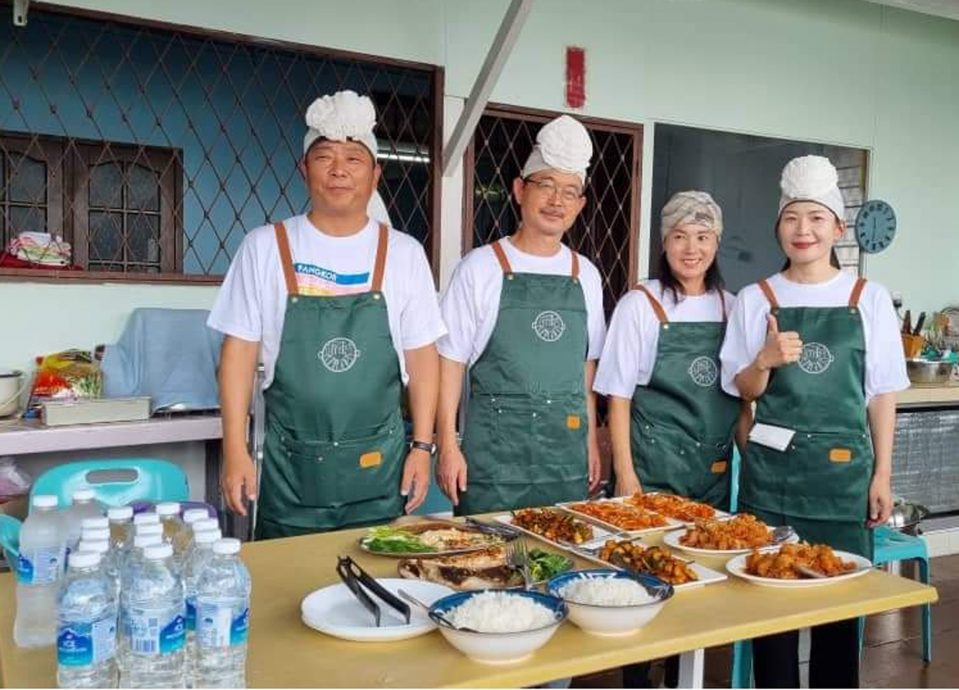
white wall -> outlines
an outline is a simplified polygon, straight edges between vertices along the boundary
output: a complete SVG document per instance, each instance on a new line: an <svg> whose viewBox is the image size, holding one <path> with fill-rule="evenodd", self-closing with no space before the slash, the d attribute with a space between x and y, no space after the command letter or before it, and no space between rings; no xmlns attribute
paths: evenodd
<svg viewBox="0 0 959 690"><path fill-rule="evenodd" d="M952 279L959 256L953 200L959 187L959 78L959 23L854 0L538 0L493 95L493 101L549 109L562 109L564 47L570 43L587 48L588 105L583 114L652 124L661 121L871 148L869 196L889 199L899 214L899 236L889 251L867 262L867 275L900 293L912 310L937 308L959 300L959 286ZM480 67L508 0L353 0L347 4L330 0L164 0L70 0L65 5L444 65L448 133ZM0 366L27 366L33 355L72 346L87 346L114 339L134 306L210 307L215 289L207 287L0 284ZM442 278L447 279L460 242L461 176L449 179L443 193ZM652 127L646 133L645 170L649 172ZM650 175L644 175L644 198L648 197ZM643 208L644 232L650 209Z"/></svg>

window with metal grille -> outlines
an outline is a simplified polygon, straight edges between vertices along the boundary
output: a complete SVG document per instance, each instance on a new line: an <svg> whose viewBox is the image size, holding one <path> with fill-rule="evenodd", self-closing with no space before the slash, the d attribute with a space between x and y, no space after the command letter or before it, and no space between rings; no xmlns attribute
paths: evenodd
<svg viewBox="0 0 959 690"><path fill-rule="evenodd" d="M847 231L836 245L836 253L844 270L857 274L860 268L860 252L852 225L864 200L868 152L861 149L670 125L656 124L655 136L651 214L650 274L655 276L662 247L660 228L660 211L673 193L689 189L708 191L722 208L725 227L719 253L720 266L728 289L736 292L744 286L778 271L784 258L774 232L780 195L779 181L783 167L793 157L814 154L828 157L837 168L840 188L844 199Z"/></svg>
<svg viewBox="0 0 959 690"><path fill-rule="evenodd" d="M181 207L179 152L174 150L131 146L111 142L99 143L78 142L59 137L0 134L0 204L4 205L0 225L0 238L5 246L21 232L46 232L71 239L75 264L97 271L117 271L150 273L179 271L177 244L181 222L174 210ZM49 259L40 249L34 263L44 263Z"/></svg>
<svg viewBox="0 0 959 690"><path fill-rule="evenodd" d="M579 118L587 128L593 141L594 153L586 187L587 203L568 234L568 244L596 264L603 278L605 310L610 314L620 296L627 291L635 274L642 146L642 127L638 125L587 118ZM463 252L513 233L519 224L519 210L512 197L512 182L518 176L533 146L539 128L558 114L492 105L481 118L465 157L465 190Z"/></svg>
<svg viewBox="0 0 959 690"><path fill-rule="evenodd" d="M439 254L438 239L442 70L434 66L253 39L89 12L44 7L32 9L26 28L0 21L0 238L4 243L26 229L59 235L74 247L73 262L90 275L107 272L112 278L219 281L247 230L306 211L309 200L297 166L302 152L305 110L315 97L346 88L371 96L378 114L379 161L383 169L379 189L395 226L422 241L436 269ZM33 276L38 272L0 268L6 274ZM10 11L8 2L0 1L0 13Z"/></svg>

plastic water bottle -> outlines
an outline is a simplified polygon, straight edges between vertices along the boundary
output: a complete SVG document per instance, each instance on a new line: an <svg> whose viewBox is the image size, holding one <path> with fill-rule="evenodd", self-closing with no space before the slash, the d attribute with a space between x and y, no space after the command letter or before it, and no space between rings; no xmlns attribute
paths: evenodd
<svg viewBox="0 0 959 690"><path fill-rule="evenodd" d="M144 524L160 524L160 517L154 512L146 512L144 513L139 513L133 516L133 523L135 527Z"/></svg>
<svg viewBox="0 0 959 690"><path fill-rule="evenodd" d="M177 567L182 568L182 559L191 535L184 523L180 518L180 504L176 502L164 502L156 505L156 510L164 530L164 541L172 544L174 551L174 562Z"/></svg>
<svg viewBox="0 0 959 690"><path fill-rule="evenodd" d="M215 519L211 518L204 518L190 522L190 539L184 554L184 564L190 557L192 552L195 547L195 538L198 533L204 531L213 531L220 532L219 522Z"/></svg>
<svg viewBox="0 0 959 690"><path fill-rule="evenodd" d="M192 545L194 532L193 525L197 522L203 520L210 519L208 511L204 508L192 508L184 511L182 519L185 527L183 534L184 538L183 550L185 563L186 553Z"/></svg>
<svg viewBox="0 0 959 690"><path fill-rule="evenodd" d="M109 529L109 522L107 517L100 516L98 517L94 517L84 518L81 523L81 530L105 529ZM82 540L82 533L81 538Z"/></svg>
<svg viewBox="0 0 959 690"><path fill-rule="evenodd" d="M95 499L94 490L87 488L75 490L72 496L73 502L62 516L67 526L67 550L73 550L80 539L83 520L87 518L103 517L103 511Z"/></svg>
<svg viewBox="0 0 959 690"><path fill-rule="evenodd" d="M131 506L122 506L120 507L112 507L108 509L107 514L111 536L111 541L113 548L119 551L124 551L132 547L133 527L133 511Z"/></svg>
<svg viewBox="0 0 959 690"><path fill-rule="evenodd" d="M118 553L112 550L110 543L107 539L88 539L86 535L95 532L91 530L85 532L78 545L76 552L96 552L100 557L99 569L107 578L111 585L115 606L119 609L119 599L120 583Z"/></svg>
<svg viewBox="0 0 959 690"><path fill-rule="evenodd" d="M173 545L164 543L146 547L143 554L144 560L129 585L121 590L121 600L126 611L128 630L128 656L122 669L121 686L132 688L157 687L182 688L184 683L185 608L183 582L172 567Z"/></svg>
<svg viewBox="0 0 959 690"><path fill-rule="evenodd" d="M196 533L193 546L184 562L183 576L185 591L187 631L186 661L188 686L195 687L194 683L196 664L196 599L199 577L209 560L213 555L213 544L221 539L221 533L219 529L205 530Z"/></svg>
<svg viewBox="0 0 959 690"><path fill-rule="evenodd" d="M162 544L162 537L158 534L151 535L138 535L134 537L132 548L123 555L120 564L120 596L119 619L118 662L122 673L127 664L128 655L129 629L127 611L124 601L123 593L131 587L134 579L138 577L144 561L142 550L149 546Z"/></svg>
<svg viewBox="0 0 959 690"><path fill-rule="evenodd" d="M245 687L245 671L250 607L251 578L247 569L239 557L240 543L238 539L221 539L213 544L213 554L200 575L197 587L197 637L196 686L207 688L219 687L236 688Z"/></svg>
<svg viewBox="0 0 959 690"><path fill-rule="evenodd" d="M78 551L70 554L68 570L57 599L57 680L59 688L108 688L116 686L116 648L117 612L110 585L99 566L101 556L94 551Z"/></svg>
<svg viewBox="0 0 959 690"><path fill-rule="evenodd" d="M38 495L31 500L31 511L20 531L20 551L17 563L17 586L16 590L17 610L14 628L14 640L18 646L27 647L53 645L56 640L56 599L58 587L64 571L65 545L64 524L57 510L58 500L56 496Z"/></svg>

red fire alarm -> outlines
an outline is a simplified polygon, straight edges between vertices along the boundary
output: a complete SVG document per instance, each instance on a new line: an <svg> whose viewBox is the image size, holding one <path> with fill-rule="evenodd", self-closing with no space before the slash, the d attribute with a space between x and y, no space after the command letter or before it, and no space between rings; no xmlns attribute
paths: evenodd
<svg viewBox="0 0 959 690"><path fill-rule="evenodd" d="M580 108L584 107L586 100L585 71L585 48L569 46L566 49L566 105L571 108Z"/></svg>

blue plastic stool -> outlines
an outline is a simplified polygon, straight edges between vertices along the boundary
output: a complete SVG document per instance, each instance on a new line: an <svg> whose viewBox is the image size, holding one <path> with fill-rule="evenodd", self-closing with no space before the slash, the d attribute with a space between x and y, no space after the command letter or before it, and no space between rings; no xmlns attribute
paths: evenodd
<svg viewBox="0 0 959 690"><path fill-rule="evenodd" d="M0 548L2 548L7 562L11 569L15 569L18 555L20 529L22 525L21 521L11 516L4 514L0 514Z"/></svg>
<svg viewBox="0 0 959 690"><path fill-rule="evenodd" d="M874 531L874 564L878 566L892 562L914 560L918 562L920 579L925 585L930 583L930 568L928 552L925 540L921 537L904 534L886 526L879 526ZM932 650L931 604L922 605L922 658L927 663L931 662ZM863 648L865 617L859 619L860 653Z"/></svg>
<svg viewBox="0 0 959 690"><path fill-rule="evenodd" d="M122 506L139 500L162 501L185 501L189 499L189 487L186 474L180 467L168 461L148 458L88 460L68 463L51 468L37 478L31 490L31 495L49 494L57 496L61 507L69 503L77 489L91 488L99 502L108 506ZM117 472L133 474L130 478L116 478Z"/></svg>

